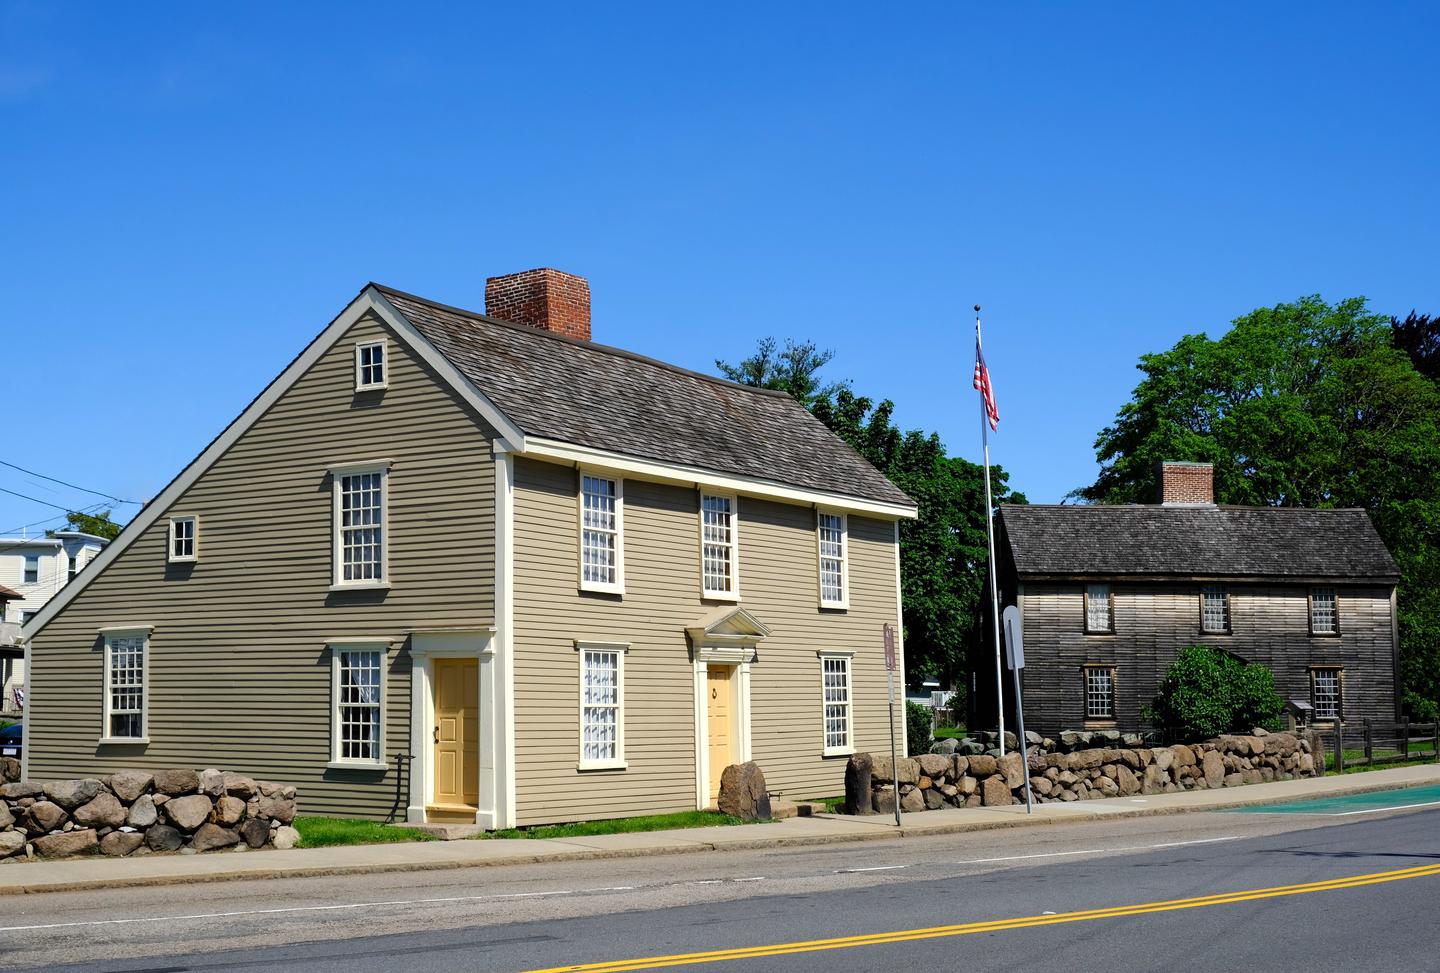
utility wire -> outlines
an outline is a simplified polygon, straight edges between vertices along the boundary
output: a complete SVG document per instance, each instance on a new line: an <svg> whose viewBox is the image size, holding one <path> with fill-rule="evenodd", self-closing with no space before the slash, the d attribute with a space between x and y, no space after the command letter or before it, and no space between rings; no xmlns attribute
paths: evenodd
<svg viewBox="0 0 1440 973"><path fill-rule="evenodd" d="M140 501L122 499L107 493L86 488L24 468L4 460L0 460L0 465L6 466L24 473L57 483L70 488L105 498L120 504L142 505Z"/></svg>
<svg viewBox="0 0 1440 973"><path fill-rule="evenodd" d="M0 492L12 495L16 497L64 511L68 513L71 508L36 498L1 487Z"/></svg>

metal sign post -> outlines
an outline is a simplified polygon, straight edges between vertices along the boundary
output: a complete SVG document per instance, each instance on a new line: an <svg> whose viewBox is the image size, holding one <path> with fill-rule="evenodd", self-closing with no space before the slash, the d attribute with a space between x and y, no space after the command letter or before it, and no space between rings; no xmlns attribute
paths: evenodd
<svg viewBox="0 0 1440 973"><path fill-rule="evenodd" d="M892 765L892 782L894 811L897 828L901 826L900 787L896 727L896 702L895 673L897 666L894 628L887 622L883 627L883 642L889 694L890 726Z"/></svg>
<svg viewBox="0 0 1440 973"><path fill-rule="evenodd" d="M1002 616L1005 630L1007 659L1012 675L1017 711L1019 753L1022 758L1022 762L1027 814L1033 813L1033 807L1028 760L1028 749L1023 718L1023 704L1020 685L1020 674L1024 666L1023 634L1020 615L1017 606L1011 605L1005 609Z"/></svg>

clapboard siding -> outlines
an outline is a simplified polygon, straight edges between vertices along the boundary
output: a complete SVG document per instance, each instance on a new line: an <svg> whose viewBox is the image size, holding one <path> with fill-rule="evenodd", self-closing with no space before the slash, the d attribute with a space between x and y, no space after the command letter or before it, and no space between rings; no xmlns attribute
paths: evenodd
<svg viewBox="0 0 1440 973"><path fill-rule="evenodd" d="M1320 665L1344 666L1344 713L1346 718L1395 719L1395 682L1390 588L1379 586L1338 586L1341 635L1333 637L1310 636L1308 620L1308 587L1300 585L1230 583L1231 634L1201 633L1198 584L1117 582L1112 585L1115 605L1115 635L1086 635L1084 629L1082 584L1026 583L1021 590L1026 656L1024 685L1027 727L1047 734L1085 726L1082 668L1088 665L1113 665L1117 670L1116 693L1117 723L1126 730L1142 726L1141 708L1153 699L1161 679L1180 649L1195 644L1212 645L1271 668L1281 697L1310 699L1309 667Z"/></svg>
<svg viewBox="0 0 1440 973"><path fill-rule="evenodd" d="M516 461L514 634L518 820L519 824L685 810L695 805L695 747L693 671L684 628L720 604L700 599L698 493L691 489L627 479L624 488L624 597L578 592L576 470L519 457ZM738 501L741 605L772 630L751 670L752 752L773 791L795 799L842 793L845 758L823 758L819 649L853 650L856 750L888 748L885 677L879 634L884 623L898 624L893 524L850 515L850 609L844 612L820 611L814 510L743 496ZM578 772L579 665L574 645L576 639L627 642L624 702L626 770Z"/></svg>
<svg viewBox="0 0 1440 973"><path fill-rule="evenodd" d="M38 779L99 775L127 767L216 766L297 784L308 812L385 815L396 797L392 761L387 771L330 771L330 656L324 640L352 636L391 637L385 726L387 758L410 749L408 630L494 624L494 466L484 422L391 334L388 391L354 394L353 343L387 335L383 325L369 317L360 320L134 544L98 576L34 640L29 711L30 773ZM331 594L331 464L389 458L390 591ZM97 746L102 720L102 655L98 627L134 623L151 624L149 746ZM165 564L167 517L174 513L200 516L200 559L190 568Z"/></svg>

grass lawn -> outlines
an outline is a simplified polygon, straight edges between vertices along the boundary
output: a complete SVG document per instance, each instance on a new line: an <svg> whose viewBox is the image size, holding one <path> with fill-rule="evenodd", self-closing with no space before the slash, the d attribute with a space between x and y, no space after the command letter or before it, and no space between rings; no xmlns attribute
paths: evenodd
<svg viewBox="0 0 1440 973"><path fill-rule="evenodd" d="M816 803L824 805L826 813L843 813L845 802L844 795L836 797L810 798L804 799L804 803Z"/></svg>
<svg viewBox="0 0 1440 973"><path fill-rule="evenodd" d="M948 738L961 739L967 735L967 728L957 726L955 727L937 727L933 733L933 736L936 740Z"/></svg>
<svg viewBox="0 0 1440 973"><path fill-rule="evenodd" d="M481 839L504 838L537 839L552 839L687 828L721 825L738 825L747 823L740 818L712 811L696 811L644 816L502 830L476 835Z"/></svg>
<svg viewBox="0 0 1440 973"><path fill-rule="evenodd" d="M308 848L348 845L375 844L436 840L433 836L411 828L389 826L373 820L302 816L296 818L293 825L300 833L299 847Z"/></svg>

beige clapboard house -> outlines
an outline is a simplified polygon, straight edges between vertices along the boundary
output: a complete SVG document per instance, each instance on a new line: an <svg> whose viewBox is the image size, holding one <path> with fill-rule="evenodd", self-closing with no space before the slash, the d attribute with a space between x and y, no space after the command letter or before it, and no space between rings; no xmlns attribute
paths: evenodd
<svg viewBox="0 0 1440 973"><path fill-rule="evenodd" d="M746 388L590 342L589 285L581 278L545 269L489 280L486 317L370 284L123 532L78 581L57 594L23 629L30 678L24 771L35 779L98 775L127 767L216 766L299 784L309 812L479 823L491 828L712 806L725 765L756 759L774 792L799 799L841 793L846 754L889 746L882 626L899 624L897 522L914 514L914 503L786 395Z"/></svg>

